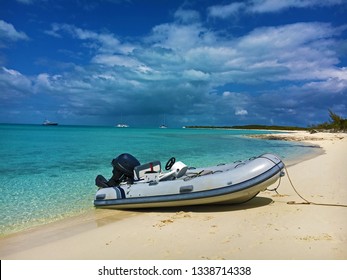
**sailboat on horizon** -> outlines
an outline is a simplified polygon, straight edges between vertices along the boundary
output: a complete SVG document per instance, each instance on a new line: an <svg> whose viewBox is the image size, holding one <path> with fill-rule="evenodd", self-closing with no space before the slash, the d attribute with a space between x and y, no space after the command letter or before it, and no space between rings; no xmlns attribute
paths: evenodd
<svg viewBox="0 0 347 280"><path fill-rule="evenodd" d="M118 128L128 128L129 126L129 125L123 122L123 115L121 115L121 123L119 123L115 126Z"/></svg>
<svg viewBox="0 0 347 280"><path fill-rule="evenodd" d="M130 126L128 124L120 123L116 125L116 127L121 128L127 128Z"/></svg>
<svg viewBox="0 0 347 280"><path fill-rule="evenodd" d="M166 122L165 119L165 114L164 116L164 120L163 124L162 124L158 127L164 129L167 128Z"/></svg>

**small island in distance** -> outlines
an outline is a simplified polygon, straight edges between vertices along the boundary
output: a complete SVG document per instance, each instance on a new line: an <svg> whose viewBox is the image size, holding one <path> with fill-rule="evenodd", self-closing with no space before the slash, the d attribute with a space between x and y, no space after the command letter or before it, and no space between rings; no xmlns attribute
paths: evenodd
<svg viewBox="0 0 347 280"><path fill-rule="evenodd" d="M309 131L313 133L320 131L329 132L347 132L347 120L336 114L329 109L329 114L330 118L329 122L325 122L321 124L313 125L307 127L289 126L265 125L253 125L231 126L185 126L185 128L190 128L211 129L244 129L267 130L275 130L298 131L298 130L305 131Z"/></svg>
<svg viewBox="0 0 347 280"><path fill-rule="evenodd" d="M280 126L270 125L272 126L264 125L244 125L240 126L185 126L185 128L191 128L210 129L246 129L265 130L308 130L308 128L292 126Z"/></svg>

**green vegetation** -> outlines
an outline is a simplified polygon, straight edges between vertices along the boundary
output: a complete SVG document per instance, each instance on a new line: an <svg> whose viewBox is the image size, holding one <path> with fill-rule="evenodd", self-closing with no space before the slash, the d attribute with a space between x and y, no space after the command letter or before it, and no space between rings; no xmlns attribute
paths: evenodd
<svg viewBox="0 0 347 280"><path fill-rule="evenodd" d="M347 119L344 119L333 112L329 110L330 122L325 122L321 124L316 125L312 125L307 128L294 126L280 126L270 125L272 126L264 125L254 125L232 126L185 126L188 128L212 129L244 129L267 130L308 130L312 132L317 131L343 132L347 132Z"/></svg>
<svg viewBox="0 0 347 280"><path fill-rule="evenodd" d="M347 119L344 119L336 114L330 110L329 111L330 120L329 122L325 122L321 124L310 126L310 130L327 130L335 132L347 132Z"/></svg>
<svg viewBox="0 0 347 280"><path fill-rule="evenodd" d="M295 130L307 130L306 128L294 126L277 126L273 125L269 126L265 125L246 125L244 126L233 126L234 129L249 129L266 130L290 130L288 131Z"/></svg>
<svg viewBox="0 0 347 280"><path fill-rule="evenodd" d="M245 125L243 126L186 126L186 128L191 128L210 129L245 129L264 130L307 130L307 128L298 127L290 126L277 126L257 125Z"/></svg>

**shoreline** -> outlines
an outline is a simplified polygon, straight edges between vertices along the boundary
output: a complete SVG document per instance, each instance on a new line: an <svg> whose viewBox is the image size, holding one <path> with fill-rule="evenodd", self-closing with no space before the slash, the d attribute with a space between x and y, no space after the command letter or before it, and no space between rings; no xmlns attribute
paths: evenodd
<svg viewBox="0 0 347 280"><path fill-rule="evenodd" d="M270 140L295 141L296 142L305 142L313 144L317 144L316 140L317 141L327 141L342 140L347 137L347 133L322 132L310 133L307 131L280 131L279 133L271 134L256 134L248 135L248 137L255 138L265 139Z"/></svg>
<svg viewBox="0 0 347 280"><path fill-rule="evenodd" d="M12 202L12 192L10 187L5 182L5 197L4 211L5 218L1 226L0 234L0 238L8 236L17 233L24 232L32 228L39 227L46 224L49 224L73 217L80 216L94 208L92 203L95 193L95 189L88 187L88 189L83 189L84 200L72 201L73 199L67 198L66 206L62 205L59 207L55 206L54 200L52 200L53 206L36 202L32 203L25 199L27 195L33 200L31 191L26 191L18 197L20 203L24 203L27 210L30 213L27 219L20 213L15 213L21 209L16 209ZM192 166L210 166L224 162L230 162L238 160L243 160L253 156L259 155L264 152L271 151L287 161L290 166L294 159L294 163L317 155L321 149L316 149L308 148L301 144L283 143L280 144L274 143L274 150L270 148L260 151L236 157L236 156L231 159L227 156L212 163L205 164L203 160L199 160L199 163L193 163ZM42 173L42 184L52 176L53 181L56 187L46 195L52 197L58 194L60 187L60 182L55 179L59 177L58 172L51 172L52 169L46 172L41 163L37 165L43 170L38 170L37 174ZM264 140L251 140L246 136L252 133L265 133L252 130L242 130L242 132L237 132L235 136L233 131L229 137L233 140L236 139L241 139L241 141L250 141L256 144L260 143L260 147L265 142L271 142ZM30 181L36 185L36 176L30 176L24 180L18 177L18 181L11 184L25 185L25 181ZM87 182L89 186L95 174L86 174L85 178L89 178ZM287 150L282 152L281 147L276 150L276 146L282 145L287 146ZM30 209L35 203L46 206L40 206L32 211ZM298 152L294 150L296 145L300 151L300 158L298 158ZM224 149L220 149L220 152L228 151L229 146ZM63 192L66 196L70 193L69 189ZM214 153L206 153L211 155L207 159L214 157ZM45 194L47 188L43 188L42 193ZM42 213L35 216L36 211ZM81 188L82 183L75 187ZM109 175L109 169L104 173ZM10 178L5 181L9 182L12 179ZM295 152L290 156L291 151ZM63 174L66 176L72 177L67 174ZM273 131L268 131L268 133L273 133ZM189 162L189 154L188 159L184 159ZM231 145L231 154L233 149ZM27 186L25 189L30 190ZM305 154L305 158L301 157ZM11 207L15 208L11 211ZM221 132L221 135L225 134Z"/></svg>
<svg viewBox="0 0 347 280"><path fill-rule="evenodd" d="M314 205L286 204L290 201L302 202L289 183L286 175L282 180L277 193L268 191L262 192L254 199L242 205L212 205L133 211L95 209L84 215L68 219L0 238L0 256L2 260L36 259L189 259L347 259L347 223L345 219L347 207L329 207ZM295 186L306 199L321 203L334 203L347 204L347 191L345 185L347 175L344 169L347 164L347 135L342 133L324 133L310 134L306 132L292 132L283 134L291 141L304 142L321 146L325 153L287 167Z"/></svg>
<svg viewBox="0 0 347 280"><path fill-rule="evenodd" d="M317 157L326 153L324 148L324 144L328 141L337 141L342 140L347 137L347 133L340 133L320 132L312 134L307 131L290 131L285 130L275 133L257 134L253 134L245 135L245 137L256 139L275 141L285 141L298 143L302 143L309 148L317 148L316 150L299 156L297 156L293 159L285 160L286 166L289 167L297 164Z"/></svg>
<svg viewBox="0 0 347 280"><path fill-rule="evenodd" d="M317 142L321 137L307 139L306 132L298 131L283 131L273 134L272 133L266 134L253 134L245 135L245 137L249 138L265 140L276 141L284 141L293 142L304 146L308 149L311 148L308 152L300 155L296 155L295 157L284 158L283 160L288 168L289 167L308 160L312 159L321 155L325 153L324 148ZM342 136L339 136L338 139ZM347 133L346 136L347 138Z"/></svg>

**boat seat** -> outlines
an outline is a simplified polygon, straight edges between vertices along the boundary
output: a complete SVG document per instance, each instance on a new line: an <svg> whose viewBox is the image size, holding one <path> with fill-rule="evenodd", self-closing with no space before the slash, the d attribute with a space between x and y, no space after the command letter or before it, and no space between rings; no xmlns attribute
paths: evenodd
<svg viewBox="0 0 347 280"><path fill-rule="evenodd" d="M183 163L184 162L179 161L177 162L172 166L171 170L175 170L177 174L176 177L177 178L179 178L185 175L188 169L188 166Z"/></svg>
<svg viewBox="0 0 347 280"><path fill-rule="evenodd" d="M161 165L160 161L153 161L142 165L136 166L134 169L134 179L137 180L141 180L145 178L146 174L155 173L160 173L161 171Z"/></svg>
<svg viewBox="0 0 347 280"><path fill-rule="evenodd" d="M171 168L169 172L163 174L159 177L159 181L173 180L177 178L179 178L185 175L188 169L188 168L183 162L179 161L180 162L176 162Z"/></svg>

